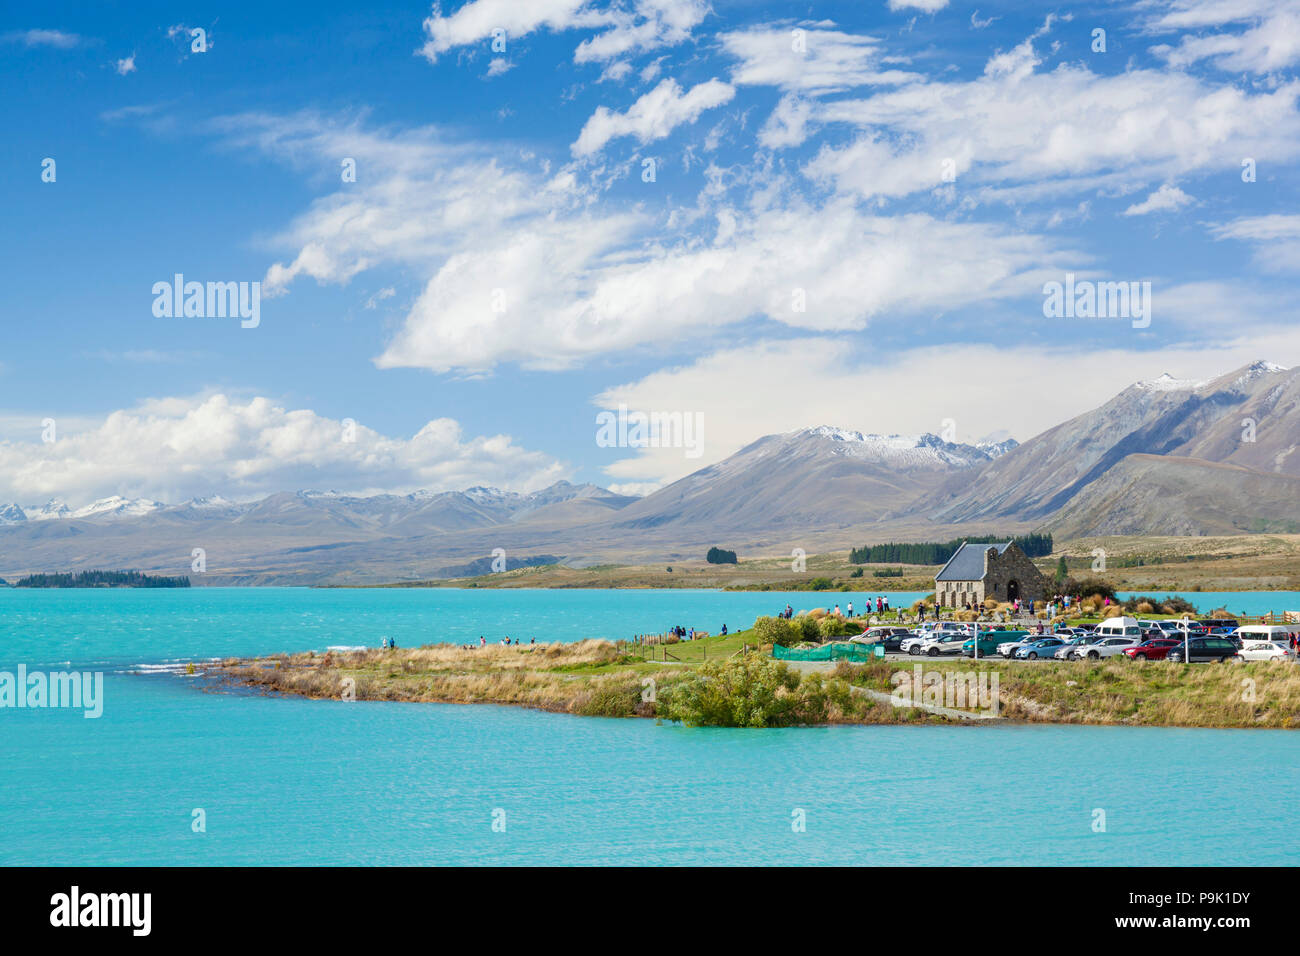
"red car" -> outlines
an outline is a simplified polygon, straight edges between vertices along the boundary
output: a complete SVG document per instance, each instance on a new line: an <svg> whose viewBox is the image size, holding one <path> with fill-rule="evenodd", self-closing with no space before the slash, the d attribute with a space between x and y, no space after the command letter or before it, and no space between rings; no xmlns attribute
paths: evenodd
<svg viewBox="0 0 1300 956"><path fill-rule="evenodd" d="M1141 661L1152 660L1164 660L1171 649L1182 644L1182 641L1170 638L1153 638L1133 647L1125 649L1124 653L1132 659Z"/></svg>

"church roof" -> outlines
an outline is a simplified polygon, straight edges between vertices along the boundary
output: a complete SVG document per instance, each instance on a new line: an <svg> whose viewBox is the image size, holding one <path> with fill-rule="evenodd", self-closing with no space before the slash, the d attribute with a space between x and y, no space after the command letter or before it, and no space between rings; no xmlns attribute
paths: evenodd
<svg viewBox="0 0 1300 956"><path fill-rule="evenodd" d="M936 581L975 581L982 580L984 573L984 555L988 548L994 548L1000 556L1010 546L1011 541L1001 543L963 543L936 576Z"/></svg>

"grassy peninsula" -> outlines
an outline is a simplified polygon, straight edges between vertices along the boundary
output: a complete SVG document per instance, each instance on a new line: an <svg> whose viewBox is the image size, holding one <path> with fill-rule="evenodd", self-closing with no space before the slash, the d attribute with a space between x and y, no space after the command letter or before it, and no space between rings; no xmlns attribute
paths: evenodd
<svg viewBox="0 0 1300 956"><path fill-rule="evenodd" d="M441 645L418 648L284 655L224 661L209 672L220 682L263 692L338 700L508 704L585 716L661 718L696 725L733 726L962 722L957 716L889 702L898 672L997 674L1000 719L1018 722L1236 728L1300 728L1300 669L1289 663L1185 665L1112 659L1100 662L1036 662L894 659L859 665L787 665L770 659L768 648L756 649L753 630L654 648L601 641L513 646L492 645L470 649Z"/></svg>

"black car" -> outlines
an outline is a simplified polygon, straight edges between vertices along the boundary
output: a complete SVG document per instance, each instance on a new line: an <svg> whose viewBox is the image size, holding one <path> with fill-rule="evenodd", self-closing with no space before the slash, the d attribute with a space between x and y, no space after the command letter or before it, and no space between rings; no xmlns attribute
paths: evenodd
<svg viewBox="0 0 1300 956"><path fill-rule="evenodd" d="M1226 661L1232 659L1236 654L1237 648L1231 640L1221 637L1195 637L1185 643L1181 642L1169 650L1166 660L1178 663L1184 662L1186 650L1190 662Z"/></svg>
<svg viewBox="0 0 1300 956"><path fill-rule="evenodd" d="M912 631L906 628L898 627L873 627L864 632L869 638L875 639L879 634L879 641L873 639L873 643L879 643L884 645L886 651L899 651L902 640L913 635Z"/></svg>

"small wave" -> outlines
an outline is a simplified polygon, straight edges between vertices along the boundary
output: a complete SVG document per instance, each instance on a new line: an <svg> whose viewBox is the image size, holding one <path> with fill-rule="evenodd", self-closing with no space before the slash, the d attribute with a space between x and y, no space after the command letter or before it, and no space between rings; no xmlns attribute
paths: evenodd
<svg viewBox="0 0 1300 956"><path fill-rule="evenodd" d="M212 658L207 661L180 661L160 663L139 663L132 665L124 672L129 673L160 674L175 673L185 673L189 667L193 666L197 667L218 659Z"/></svg>

